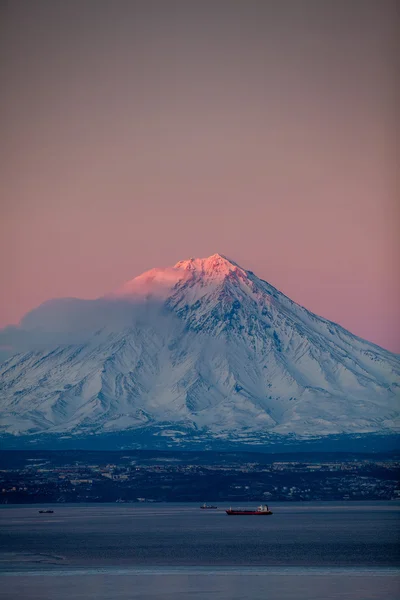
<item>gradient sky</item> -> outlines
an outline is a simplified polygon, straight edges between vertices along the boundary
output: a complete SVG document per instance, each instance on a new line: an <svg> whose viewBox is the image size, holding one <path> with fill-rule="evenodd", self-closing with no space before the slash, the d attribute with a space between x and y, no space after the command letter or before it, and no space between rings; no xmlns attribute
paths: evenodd
<svg viewBox="0 0 400 600"><path fill-rule="evenodd" d="M95 297L114 289L146 269L171 265L190 256L207 256L216 252L228 255L309 309L388 349L400 352L399 313L400 292L395 130L397 124L396 37L399 21L395 0L194 0L190 1L160 0L3 0L0 5L1 228L0 232L1 276L0 325L17 322L26 312L48 298L66 296Z"/></svg>

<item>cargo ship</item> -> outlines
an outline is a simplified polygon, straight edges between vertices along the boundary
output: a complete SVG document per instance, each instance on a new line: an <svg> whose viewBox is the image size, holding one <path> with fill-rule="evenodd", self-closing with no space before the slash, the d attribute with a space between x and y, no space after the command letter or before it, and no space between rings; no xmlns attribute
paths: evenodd
<svg viewBox="0 0 400 600"><path fill-rule="evenodd" d="M209 505L208 505L204 503L201 507L200 505L200 509L204 509L208 510L212 509L216 509L218 508L217 506Z"/></svg>
<svg viewBox="0 0 400 600"><path fill-rule="evenodd" d="M55 512L52 510L39 510L39 513L42 514L52 514Z"/></svg>
<svg viewBox="0 0 400 600"><path fill-rule="evenodd" d="M273 513L269 508L267 505L259 505L256 510L248 509L234 509L231 508L225 511L229 515L264 515L272 515Z"/></svg>

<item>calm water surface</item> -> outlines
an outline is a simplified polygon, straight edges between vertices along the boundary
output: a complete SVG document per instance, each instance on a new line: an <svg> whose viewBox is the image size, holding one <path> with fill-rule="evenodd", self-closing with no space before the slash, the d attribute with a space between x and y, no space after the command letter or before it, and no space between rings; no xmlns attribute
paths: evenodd
<svg viewBox="0 0 400 600"><path fill-rule="evenodd" d="M400 600L399 505L394 503L304 503L273 505L274 515L270 517L228 517L222 507L217 511L200 511L198 504L88 505L55 505L53 515L38 515L38 506L4 506L0 508L0 560L1 580L0 599L13 598L65 600L70 597L86 599L132 599L185 598L228 600L243 598L256 599L375 599Z"/></svg>

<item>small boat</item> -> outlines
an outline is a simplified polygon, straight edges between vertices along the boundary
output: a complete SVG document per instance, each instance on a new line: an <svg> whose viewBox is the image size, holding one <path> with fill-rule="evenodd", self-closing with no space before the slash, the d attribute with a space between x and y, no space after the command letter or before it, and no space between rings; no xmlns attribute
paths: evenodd
<svg viewBox="0 0 400 600"><path fill-rule="evenodd" d="M201 507L200 505L200 509L210 510L211 509L216 509L219 507L212 505L208 505L204 503Z"/></svg>
<svg viewBox="0 0 400 600"><path fill-rule="evenodd" d="M38 512L41 514L51 514L55 512L52 510L39 510Z"/></svg>
<svg viewBox="0 0 400 600"><path fill-rule="evenodd" d="M234 509L231 508L225 511L229 515L272 515L273 513L274 512L270 511L268 506L266 505L259 505L256 510L248 509Z"/></svg>

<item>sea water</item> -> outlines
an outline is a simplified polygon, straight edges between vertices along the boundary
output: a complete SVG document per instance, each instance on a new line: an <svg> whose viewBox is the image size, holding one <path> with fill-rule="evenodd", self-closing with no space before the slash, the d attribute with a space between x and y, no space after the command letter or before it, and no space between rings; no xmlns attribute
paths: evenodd
<svg viewBox="0 0 400 600"><path fill-rule="evenodd" d="M281 599L375 599L400 600L399 569L399 530L400 508L398 503L299 503L273 505L273 516L226 516L223 505L216 510L201 511L198 504L53 505L54 514L38 514L39 506L4 506L0 508L0 599L98 599L201 599L232 600L246 598L250 600Z"/></svg>

